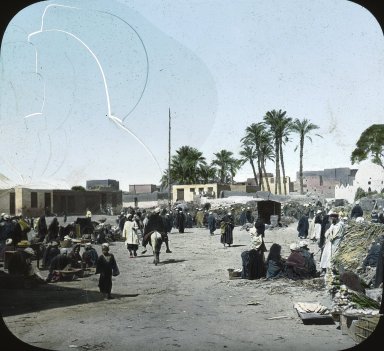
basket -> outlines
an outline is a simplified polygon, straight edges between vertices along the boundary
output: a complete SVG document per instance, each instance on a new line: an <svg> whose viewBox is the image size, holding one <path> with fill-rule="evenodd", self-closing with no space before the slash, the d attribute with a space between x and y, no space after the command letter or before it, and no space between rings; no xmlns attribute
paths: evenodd
<svg viewBox="0 0 384 351"><path fill-rule="evenodd" d="M25 248L30 246L30 245L29 241L25 240L20 241L17 245L17 247Z"/></svg>
<svg viewBox="0 0 384 351"><path fill-rule="evenodd" d="M240 279L241 277L241 272L237 271L236 271L233 269L227 269L229 276L229 278L230 280L235 279Z"/></svg>
<svg viewBox="0 0 384 351"><path fill-rule="evenodd" d="M65 241L60 241L60 246L63 248L68 248L72 247L72 241L70 240L63 240Z"/></svg>

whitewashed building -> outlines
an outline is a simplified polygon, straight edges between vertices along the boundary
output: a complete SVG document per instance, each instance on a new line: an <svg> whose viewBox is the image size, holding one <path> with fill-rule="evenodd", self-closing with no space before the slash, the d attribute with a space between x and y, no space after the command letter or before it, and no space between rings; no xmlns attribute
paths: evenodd
<svg viewBox="0 0 384 351"><path fill-rule="evenodd" d="M360 167L356 173L355 178L352 185L346 185L348 186L340 185L335 185L335 198L340 199L346 199L349 203L353 203L356 191L360 187L366 192L370 191L374 191L381 192L384 187L384 169L378 165L372 163L368 161L360 162Z"/></svg>

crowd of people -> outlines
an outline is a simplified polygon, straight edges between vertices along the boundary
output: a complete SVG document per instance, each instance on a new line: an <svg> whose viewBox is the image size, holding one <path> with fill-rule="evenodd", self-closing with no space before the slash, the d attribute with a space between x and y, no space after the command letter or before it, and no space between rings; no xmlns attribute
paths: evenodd
<svg viewBox="0 0 384 351"><path fill-rule="evenodd" d="M172 252L169 246L169 235L174 228L180 233L184 233L186 228L206 228L210 237L219 234L220 242L226 249L233 244L233 232L235 225L249 225L247 229L250 235L250 249L241 253L242 268L241 277L245 279L257 279L261 278L274 279L282 277L293 279L306 279L324 275L330 267L332 257L335 253L344 235L345 222L350 219L358 221L364 220L362 208L357 200L349 215L342 212L337 213L329 208L318 207L313 213L311 219L309 213L305 213L299 218L297 227L298 241L291 244L289 257L281 257L282 247L275 242L267 249L264 243L266 224L260 217L254 216L251 207L242 208L236 224L235 220L234 208L229 207L221 207L215 210L200 208L196 208L193 214L181 206L170 209L158 207L151 211L137 208L126 208L117 218L117 224L130 258L136 258L141 245L141 254L145 254L153 231L159 232L166 247L166 253ZM95 268L96 274L100 274L99 283L100 291L106 299L111 299L112 276L120 274L113 254L109 252L109 241L95 242L89 241L80 245L73 240L75 236L73 225L68 233L55 216L48 225L44 214L35 220L18 216L13 218L3 213L0 217L0 255L4 258L5 251L15 251L8 263L8 274L18 275L35 279L40 282L54 282L65 279L61 271L80 270ZM319 262L319 272L314 258L315 254L308 249L309 239L317 244L321 252ZM32 267L32 258L41 257L41 269L48 269L48 276L44 279L36 268ZM383 209L379 208L376 216L372 216L372 222L384 223ZM93 244L100 244L102 253L98 254ZM30 243L24 250L19 250L23 243ZM92 215L88 209L85 217L91 220ZM28 234L31 230L35 234L28 241Z"/></svg>
<svg viewBox="0 0 384 351"><path fill-rule="evenodd" d="M290 255L284 259L281 255L281 246L274 242L269 249L268 256L265 258L266 249L263 241L265 225L255 222L249 231L251 236L250 243L251 249L241 253L242 267L241 277L248 279L257 279L262 278L273 279L284 277L291 279L304 279L324 276L331 265L331 260L337 250L344 235L347 220L364 221L364 212L359 201L356 201L349 215L342 211L337 212L329 208L320 206L315 210L311 219L309 212L305 213L299 218L297 226L298 242L294 242L290 244ZM370 222L384 224L384 208L379 206L379 210L371 210ZM315 253L309 251L309 239L318 245L320 254L319 265L319 271L314 258Z"/></svg>

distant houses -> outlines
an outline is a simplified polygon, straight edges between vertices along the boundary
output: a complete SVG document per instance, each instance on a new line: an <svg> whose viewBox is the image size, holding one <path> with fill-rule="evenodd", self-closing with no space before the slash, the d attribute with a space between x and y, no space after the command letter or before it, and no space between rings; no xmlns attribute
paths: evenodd
<svg viewBox="0 0 384 351"><path fill-rule="evenodd" d="M343 168L332 168L316 171L303 171L303 186L304 194L318 195L319 197L326 198L335 198L335 187L343 185L344 186L352 185L356 175L357 169ZM300 193L299 174L298 172L296 175L296 181L292 184L294 184L294 192Z"/></svg>
<svg viewBox="0 0 384 351"><path fill-rule="evenodd" d="M0 211L12 215L22 215L28 217L37 217L44 214L49 215L61 215L65 213L68 215L78 215L85 214L88 208L93 214L99 214L106 213L109 208L114 212L119 212L122 207L122 191L118 190L75 190L53 189L33 189L22 187L17 187L13 188L0 190Z"/></svg>
<svg viewBox="0 0 384 351"><path fill-rule="evenodd" d="M255 184L254 178L249 178L244 182L237 182L233 184L221 184L217 183L203 184L181 184L173 185L170 193L153 184L135 184L129 186L129 191L123 191L119 189L119 182L113 179L99 180L87 180L85 189L70 190L58 189L32 189L24 187L18 187L6 189L0 189L0 211L12 215L20 214L30 217L35 217L45 214L57 214L78 215L85 214L88 208L94 214L118 213L123 208L132 207L151 208L160 204L167 205L171 194L171 203L199 201L202 197L206 200L242 195L256 197L263 192ZM367 192L374 191L381 192L384 188L384 170L379 166L369 163L363 163L359 169L341 168L332 168L319 171L303 171L304 194L323 198L345 199L352 204L358 187ZM284 180L281 184L282 195L294 195L299 193L299 181L298 174L295 182L291 182L289 177L284 178L288 194L284 194ZM265 191L267 187L267 178L270 186L270 195L275 195L275 179L272 174L267 173L264 178Z"/></svg>

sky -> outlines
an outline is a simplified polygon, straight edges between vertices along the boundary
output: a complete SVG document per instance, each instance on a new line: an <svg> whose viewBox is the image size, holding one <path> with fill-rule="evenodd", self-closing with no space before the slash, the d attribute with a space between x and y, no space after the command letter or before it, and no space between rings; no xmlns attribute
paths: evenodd
<svg viewBox="0 0 384 351"><path fill-rule="evenodd" d="M237 158L246 127L252 123L261 122L266 112L281 109L294 119L306 118L320 127L310 141L306 139L303 163L305 170L321 170L325 168L343 167L360 168L350 163L350 156L361 133L371 125L384 122L384 37L378 22L366 9L350 1L319 0L315 1L255 0L251 1L219 0L206 1L188 0L82 0L78 1L43 1L25 8L14 17L4 34L0 60L0 174L0 189L19 185L32 188L56 188L69 189L75 185L85 185L89 179L116 179L123 191L133 184L159 184L161 176L168 166L169 113L171 117L171 154L185 144L197 148L210 162L221 149L232 151ZM293 134L284 149L286 173L294 181L299 167L298 137ZM246 164L236 175L235 180L242 181L252 177L252 169ZM274 164L268 163L266 171L274 173Z"/></svg>

